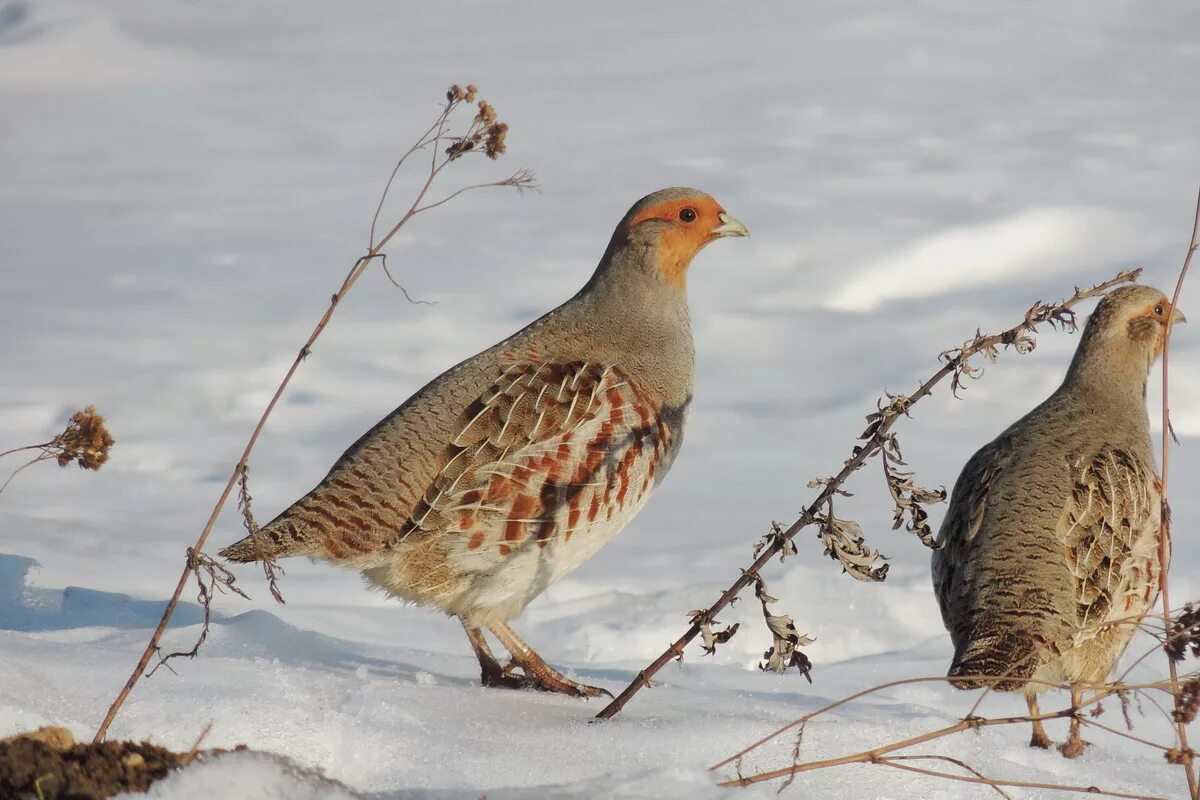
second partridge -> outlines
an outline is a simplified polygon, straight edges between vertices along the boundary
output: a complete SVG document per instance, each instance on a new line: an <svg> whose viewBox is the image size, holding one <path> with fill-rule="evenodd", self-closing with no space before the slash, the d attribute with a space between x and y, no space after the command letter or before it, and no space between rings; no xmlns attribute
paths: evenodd
<svg viewBox="0 0 1200 800"><path fill-rule="evenodd" d="M1038 716L1037 694L1060 683L1069 685L1076 708L1085 687L1103 683L1159 591L1160 486L1156 472L1145 399L1148 372L1162 352L1168 324L1185 320L1158 289L1140 286L1118 288L1102 299L1089 319L1062 385L1048 398L969 459L954 488L932 563L933 581L942 616L956 649L949 674L955 687L1024 692L1032 716ZM1059 748L1066 757L1077 757L1084 749L1078 719L1072 719L1069 740ZM1048 747L1050 742L1040 721L1034 721L1031 746Z"/></svg>

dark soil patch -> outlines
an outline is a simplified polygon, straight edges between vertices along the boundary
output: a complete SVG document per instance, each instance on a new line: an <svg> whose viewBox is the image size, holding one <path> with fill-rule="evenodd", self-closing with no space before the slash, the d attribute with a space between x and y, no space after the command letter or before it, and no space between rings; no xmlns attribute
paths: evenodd
<svg viewBox="0 0 1200 800"><path fill-rule="evenodd" d="M155 781L165 777L175 769L193 761L195 754L180 754L152 744L115 741L96 744L78 744L66 749L58 749L34 738L20 737L0 742L0 798L15 800L103 800L124 791L143 792Z"/></svg>

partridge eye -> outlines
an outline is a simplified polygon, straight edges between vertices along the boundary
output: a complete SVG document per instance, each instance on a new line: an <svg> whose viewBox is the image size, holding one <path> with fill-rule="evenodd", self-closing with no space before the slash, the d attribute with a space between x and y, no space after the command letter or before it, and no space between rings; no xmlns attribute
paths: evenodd
<svg viewBox="0 0 1200 800"><path fill-rule="evenodd" d="M1154 311L1155 315L1162 316L1165 312L1163 304L1159 304L1154 307L1153 311Z"/></svg>
<svg viewBox="0 0 1200 800"><path fill-rule="evenodd" d="M697 214L696 210L690 207L684 207L679 213L679 219L685 223L693 223L697 218Z"/></svg>

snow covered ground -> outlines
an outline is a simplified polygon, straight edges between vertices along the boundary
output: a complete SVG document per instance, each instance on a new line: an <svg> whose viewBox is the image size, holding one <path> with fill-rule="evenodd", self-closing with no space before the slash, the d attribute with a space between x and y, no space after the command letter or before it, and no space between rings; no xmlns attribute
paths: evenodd
<svg viewBox="0 0 1200 800"><path fill-rule="evenodd" d="M0 449L49 438L82 404L95 403L119 441L101 473L39 465L20 475L0 500L0 737L50 721L89 735L127 674L256 417L353 258L362 252L376 196L395 158L429 122L446 84L476 82L512 127L504 160L466 164L449 178L478 183L527 166L539 175L541 194L476 193L417 220L390 249L393 270L425 305L411 305L375 271L350 295L270 423L251 464L256 509L264 520L313 485L350 441L447 365L482 348L568 296L586 279L623 210L644 193L678 183L708 190L751 229L752 239L719 242L699 256L689 279L698 352L697 394L686 448L658 495L622 538L534 603L515 626L552 661L617 691L730 582L771 519L791 520L810 493L804 483L837 468L882 389L907 390L936 366L935 354L975 332L1009 326L1035 298L1051 299L1135 264L1164 289L1179 268L1200 171L1194 77L1200 73L1199 10L1191 4L945 2L712 5L322 2L0 0ZM928 584L926 550L908 534L891 532L887 496L875 470L865 471L841 507L895 563L886 585L851 582L804 536L799 557L769 570L769 586L801 630L813 635L814 683L753 668L768 641L752 602L721 617L744 628L712 658L694 651L608 725L586 725L599 704L477 688L475 663L456 623L365 591L356 576L309 564L286 565L286 608L273 605L254 569L239 571L254 603L227 597L202 655L140 684L111 733L186 748L209 721L212 747L248 742L375 797L717 796L703 768L797 715L882 680L943 673L950 651ZM1077 340L1048 332L1030 357L1007 355L957 402L943 393L922 402L898 433L922 483L951 485L964 458L1056 385ZM1140 745L1101 735L1078 763L1025 748L1026 730L992 729L928 747L1001 777L1081 783L1177 797L1181 777ZM976 697L925 684L891 691L837 711L805 734L805 757L830 756L956 720ZM1200 454L1200 339L1183 327L1174 344L1176 597L1197 598ZM989 790L866 766L808 774L789 793L848 798L987 797ZM347 797L349 793L245 754L159 785L157 797L238 796L212 786L274 781L277 796ZM198 615L184 609L166 644L190 647ZM218 546L241 535L233 507L213 535ZM1137 734L1166 742L1167 725L1147 715ZM785 764L790 739L746 767ZM984 713L1021 711L1019 699L996 697ZM1193 280L1180 306L1200 306Z"/></svg>

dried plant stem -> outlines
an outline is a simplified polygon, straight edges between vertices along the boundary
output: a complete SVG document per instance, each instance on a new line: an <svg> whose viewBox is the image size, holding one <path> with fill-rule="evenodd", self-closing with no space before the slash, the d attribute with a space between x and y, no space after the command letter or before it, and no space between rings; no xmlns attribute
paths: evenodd
<svg viewBox="0 0 1200 800"><path fill-rule="evenodd" d="M1000 779L980 775L972 777L898 763L898 758L887 759L883 758L870 762L911 772L955 781L987 785L998 791L1003 787L1038 789L1081 793L1104 797L1125 798L1132 800L1169 800L1160 796L1140 794L1131 794L1101 789L1095 786L1084 786Z"/></svg>
<svg viewBox="0 0 1200 800"><path fill-rule="evenodd" d="M793 729L842 706L864 697L897 687L928 683L946 683L951 679L946 676L927 676L899 679L870 687L841 698L796 719L775 730L734 754L711 766L709 770L715 770L741 759L753 751ZM1149 688L1163 688L1166 684L1160 682L1143 684L1115 684L1106 686L1094 697L1081 703L1081 708L1096 704L1106 697L1121 691ZM1071 709L1034 716L1028 715L1013 719L1030 722L1071 716ZM1034 679L1029 682L1044 685L1048 688L1069 689L1066 684L1055 684ZM1004 676L980 676L967 676L977 680L1004 681ZM979 718L969 714L963 720L968 722Z"/></svg>
<svg viewBox="0 0 1200 800"><path fill-rule="evenodd" d="M313 344L330 321L338 303L359 278L376 251L358 260L331 301L327 309L299 352L259 419L236 465L192 549L198 552L203 548L249 457L278 401ZM97 742L103 741L114 718L149 664L168 625L192 570L190 563L182 572L165 610L136 666L110 707L93 740ZM382 248L392 236L390 232L377 247Z"/></svg>
<svg viewBox="0 0 1200 800"><path fill-rule="evenodd" d="M1078 303L1101 294L1116 286L1136 280L1141 270L1122 271L1112 279L1085 290L1077 290L1071 297L1054 306L1038 303L1030 309L1021 323L1001 333L990 336L979 335L956 350L943 354L944 365L907 397L894 397L888 406L881 406L864 444L857 445L838 473L830 479L821 481L822 488L816 498L782 534L774 537L753 562L699 619L713 619L747 587L756 582L760 571L802 530L817 521L822 511L848 478L887 445L890 428L920 399L931 394L933 387L953 375L955 388L963 374L970 374L969 359L980 353L992 354L1000 347L1028 341L1028 334L1040 323L1062 321L1071 317L1070 309ZM616 715L636 693L649 684L654 675L670 662L681 657L685 648L701 631L700 624L694 623L659 656L640 672L628 686L597 715L596 719L608 719Z"/></svg>
<svg viewBox="0 0 1200 800"><path fill-rule="evenodd" d="M752 751L792 729L802 725L817 717L862 697L892 688L922 683L945 683L948 679L944 677L930 677L901 679L873 686L832 702L789 723L763 737L740 751L711 766L710 771L715 770L741 759Z"/></svg>
<svg viewBox="0 0 1200 800"><path fill-rule="evenodd" d="M40 451L37 456L13 470L0 487L1 494L16 476L26 468L42 461L56 460L62 468L73 462L86 469L99 470L109 458L109 452L115 441L105 426L104 418L95 412L95 407L89 405L71 417L64 431L47 442L13 448L0 453L0 458L16 453L34 450Z"/></svg>
<svg viewBox="0 0 1200 800"><path fill-rule="evenodd" d="M1105 731L1116 736L1130 740L1164 752L1170 751L1170 747L1139 737L1135 736L1125 731L1102 724L1093 719L1086 719L1082 721L1088 725Z"/></svg>
<svg viewBox="0 0 1200 800"><path fill-rule="evenodd" d="M1086 792L1113 797L1147 797L1091 787L1080 787L1058 784L1015 781L982 776L967 764L945 756L905 754L893 755L898 751L970 730L1072 717L1115 693L1151 689L1170 690L1169 681L1159 682L1132 685L1116 684L1099 687L1095 696L1081 703L1079 708L1066 708L1056 712L995 718L982 718L969 715L954 724L851 754L808 762L800 762L794 758L790 766L748 776L742 775L719 784L727 787L742 786L780 778L790 780L798 773L857 763L879 764L896 767L893 762L906 759L935 758L951 761L976 774L973 778L930 770L913 770L934 776L990 785ZM751 745L710 767L712 771L732 763L740 763L748 754L797 726L804 726L813 719L851 701L889 688L927 682L946 682L947 677L927 677L893 681L870 688L836 701L787 724ZM1093 719L1085 718L1081 722L1119 734L1123 733L1096 723ZM1126 736L1144 744L1161 749L1159 745L1136 737Z"/></svg>
<svg viewBox="0 0 1200 800"><path fill-rule="evenodd" d="M189 749L180 760L180 766L186 766L190 764L198 758L200 754L200 746L211 731L213 724L210 720L201 731Z"/></svg>
<svg viewBox="0 0 1200 800"><path fill-rule="evenodd" d="M42 453L34 458L18 467L12 471L3 484L0 484L0 493L2 493L17 475L27 468L42 461L51 460L54 456L47 453ZM31 446L27 447L17 448L0 454L1 456L20 451L35 448L41 446Z"/></svg>
<svg viewBox="0 0 1200 800"><path fill-rule="evenodd" d="M1168 575L1171 547L1171 520L1168 501L1168 478L1171 428L1169 404L1169 346L1172 326L1169 319L1165 330L1162 363L1162 458L1159 557L1160 571L1160 589L1163 621L1167 631L1171 630L1171 617ZM1189 795L1194 800L1200 800L1200 788L1194 764L1195 755L1189 747L1186 722L1176 717L1176 726L1180 752L1179 763L1186 773ZM1200 194L1198 194L1193 227L1187 251L1172 298L1172 316L1175 311L1191 261L1198 247L1198 235L1200 231ZM1175 660L1168 656L1169 673L1175 705L1178 709L1180 696L1178 670Z"/></svg>
<svg viewBox="0 0 1200 800"><path fill-rule="evenodd" d="M1186 628L1172 632L1169 626L1166 633L1160 632L1155 628L1145 624L1140 624L1139 628L1157 640L1163 649L1180 639L1186 639L1191 632ZM1141 664L1156 652L1160 647L1154 647L1146 651L1131 662L1125 668L1117 677L1114 683L1121 683ZM1142 620L1151 619L1149 610ZM1180 609L1175 609L1175 613L1182 613L1186 608ZM1170 621L1170 612L1166 617ZM1132 617L1124 619L1132 621ZM1116 620L1117 624L1123 620Z"/></svg>
<svg viewBox="0 0 1200 800"><path fill-rule="evenodd" d="M1126 708L1126 697L1132 694L1148 699L1171 722L1170 718L1147 692L1155 690L1179 698L1171 679L1134 684L1115 682L1086 688L1093 694L1076 705L1054 712L989 719L976 716L978 701L962 719L951 725L848 755L808 762L800 761L798 746L793 752L790 766L747 776L740 771L743 760L754 751L794 729L806 730L809 722L855 700L895 687L926 683L943 683L949 680L945 675L896 680L870 687L827 704L786 724L709 768L713 771L732 764L737 765L737 777L720 785L739 786L782 778L789 785L797 773L854 763L867 763L896 766L887 762L919 758L937 758L950 761L974 773L970 766L945 756L905 754L897 755L897 751L966 731L992 726L1007 725L1064 718L1077 718L1084 726L1090 726L1155 749L1172 759L1176 749L1100 723L1095 718L1102 712L1101 702L1113 696L1120 697L1127 725L1133 727ZM1116 797L1144 797L1093 787L1075 787L1057 784L1040 784L996 779L976 773L977 782L994 787L1009 786L1087 792ZM1146 653L1153 653L1177 637L1190 637L1196 634L1186 626L1175 624L1176 632L1155 643ZM1071 689L1067 684L1055 684L1035 679L1030 682L1062 690ZM960 779L964 777L931 770L923 772L936 777ZM1006 676L967 676L974 680L1002 681ZM1197 678L1194 672L1186 676L1189 680ZM1094 709L1090 715L1082 713L1089 708Z"/></svg>
<svg viewBox="0 0 1200 800"><path fill-rule="evenodd" d="M880 757L892 752L939 739L968 730L985 727L1028 723L1032 719L1044 720L1070 717L1072 712L1068 709L1058 712L1031 717L1027 715L1001 718L967 718L951 725L871 749L832 758L795 764L786 767L741 777L720 783L719 786L744 786L779 778L785 778L798 773L855 763L875 763Z"/></svg>
<svg viewBox="0 0 1200 800"><path fill-rule="evenodd" d="M452 112L463 100L448 95L448 101L433 126L400 159L385 186L371 226L371 241L368 251L354 263L323 314L300 349L255 426L200 534L189 552L188 566L182 572L161 618L134 669L108 710L94 737L94 743L103 741L113 720L159 648L159 643L177 606L180 597L194 568L192 553L200 554L221 512L246 468L249 457L274 409L301 364L311 352L312 346L330 322L338 305L363 274L374 259L383 257L382 250L410 219L440 202L421 207L429 191L440 172L459 155L442 156L440 145L450 138L446 132L446 123ZM427 175L409 208L378 242L374 241L375 225L387 194L402 165L411 155L427 147L433 152ZM525 171L521 171L506 179L473 187L508 186L520 189L533 187L532 175ZM470 132L479 127L473 123Z"/></svg>
<svg viewBox="0 0 1200 800"><path fill-rule="evenodd" d="M44 444L21 446L0 452L0 458L14 453L36 449L43 449L50 446L50 442ZM43 453L43 456L47 458L51 457L49 454Z"/></svg>
<svg viewBox="0 0 1200 800"><path fill-rule="evenodd" d="M986 783L1000 795L1008 800L1012 800L1012 797L993 781L989 779L978 770L965 762L948 756L931 754L927 755L908 755L894 756L882 762L892 766L901 766L893 762L905 760L939 760L954 764L969 772ZM930 773L942 774L931 770ZM926 770L914 770L923 772Z"/></svg>

